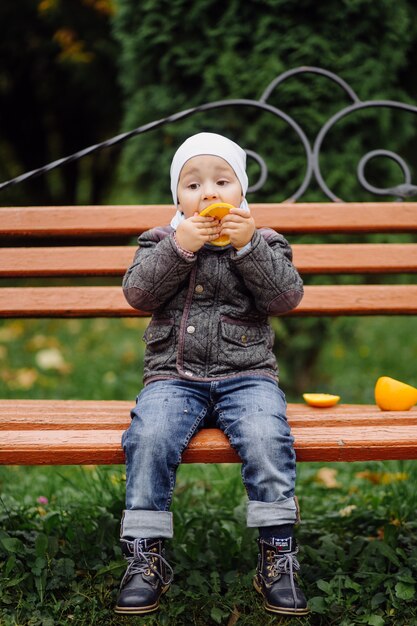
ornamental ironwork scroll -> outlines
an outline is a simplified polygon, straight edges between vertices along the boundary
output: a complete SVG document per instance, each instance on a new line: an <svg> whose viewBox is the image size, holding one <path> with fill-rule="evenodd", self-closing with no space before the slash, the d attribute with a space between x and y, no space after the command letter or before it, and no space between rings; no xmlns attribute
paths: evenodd
<svg viewBox="0 0 417 626"><path fill-rule="evenodd" d="M329 199L335 202L343 202L327 185L322 174L320 163L321 150L325 139L331 130L339 121L357 111L375 108L385 108L404 111L417 114L417 106L392 100L374 100L362 101L351 87L339 76L323 68L304 66L284 72L273 80L267 87L259 100L245 99L232 99L216 101L200 105L149 123L113 137L105 141L88 147L66 157L57 160L37 169L28 172L0 184L0 191L12 186L19 184L106 148L110 148L126 141L131 138L161 127L166 124L178 122L198 113L232 107L247 107L270 113L285 122L297 135L304 149L306 162L303 179L300 185L286 202L294 202L301 198L309 187L312 180L315 180L320 188ZM312 145L299 124L286 112L270 104L268 100L273 93L283 82L296 75L309 73L324 76L342 88L352 103L341 109L323 124ZM359 182L366 191L381 196L391 195L400 201L417 195L417 186L412 184L410 170L406 162L396 153L388 150L379 149L368 152L360 159L357 169L357 177ZM365 175L365 168L372 159L381 157L391 159L399 165L405 180L396 186L387 188L378 188L368 182ZM249 187L248 193L261 190L268 176L268 168L261 155L251 150L246 150L249 157L254 159L260 168L260 174L257 182Z"/></svg>

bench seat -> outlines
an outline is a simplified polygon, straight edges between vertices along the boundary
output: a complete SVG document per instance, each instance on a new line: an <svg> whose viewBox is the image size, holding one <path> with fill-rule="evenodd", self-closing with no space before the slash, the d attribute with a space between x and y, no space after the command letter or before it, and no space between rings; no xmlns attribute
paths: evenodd
<svg viewBox="0 0 417 626"><path fill-rule="evenodd" d="M129 426L132 403L124 401L85 401L3 400L0 404L0 461L5 464L55 464L118 464L124 462L121 440L122 432ZM295 440L295 448L298 461L345 461L417 458L417 408L402 412L382 412L377 406L341 404L331 408L319 409L300 404L288 404L288 418ZM239 462L239 457L231 448L224 434L218 428L206 428L193 437L183 456L183 462L191 463Z"/></svg>

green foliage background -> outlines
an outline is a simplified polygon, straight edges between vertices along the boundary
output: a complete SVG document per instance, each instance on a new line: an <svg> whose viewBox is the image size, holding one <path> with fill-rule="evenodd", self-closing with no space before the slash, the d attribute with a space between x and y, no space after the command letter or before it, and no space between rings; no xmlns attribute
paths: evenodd
<svg viewBox="0 0 417 626"><path fill-rule="evenodd" d="M116 60L118 55L118 46L110 31L110 20L115 10L112 0L24 0L17 2L0 2L0 22L3 26L0 42L0 180L6 180L56 160L117 133L121 112L121 96L117 78ZM39 204L94 204L102 202L107 191L119 153L114 150L103 152L70 164L51 173L2 192L0 198L0 205Z"/></svg>
<svg viewBox="0 0 417 626"><path fill-rule="evenodd" d="M338 74L352 86L362 100L388 98L405 101L416 95L413 83L417 25L417 8L407 0L374 2L370 0L319 3L309 0L294 3L283 0L232 0L225 5L219 0L201 0L191 5L185 0L159 0L137 4L134 0L118 0L113 31L121 49L119 76L125 99L123 126L126 130L203 103L233 98L257 99L274 77L292 68L305 65L322 67ZM305 157L301 143L293 131L270 114L246 108L200 113L181 123L170 124L161 130L130 141L124 149L120 172L121 185L129 197L130 189L135 189L139 198L170 201L167 173L174 149L187 135L200 130L223 132L245 147L257 151L266 158L271 174L267 184L252 200L283 200L293 194L302 180L305 169ZM415 122L411 115L380 111L358 113L338 125L325 143L322 164L330 188L343 199L367 199L367 194L359 189L354 174L359 157L368 150L378 148L402 149L415 161L409 146ZM312 140L326 119L351 102L341 89L327 79L314 76L306 76L285 81L271 96L269 103L292 115ZM392 184L402 182L396 167L389 162L376 164L371 172L376 183L392 178ZM305 199L324 198L312 189ZM251 167L252 180L256 177L256 167Z"/></svg>
<svg viewBox="0 0 417 626"><path fill-rule="evenodd" d="M362 100L381 98L417 102L416 57L417 8L411 0L346 0L342 2L305 0L295 3L282 0L232 0L225 5L219 0L200 0L191 4L183 0L153 0L138 3L132 0L23 0L17 4L6 2L0 6L0 23L8 25L0 42L0 178L7 179L137 126L204 103L233 98L258 99L275 76L299 66L320 66L339 75L352 86ZM248 107L203 113L129 141L121 148L109 149L2 193L1 204L76 203L170 201L167 169L176 145L190 133L203 129L223 132L266 158L271 174L266 187L251 200L282 200L294 194L305 172L305 154L297 135L283 122L266 113ZM412 145L414 120L410 114L379 110L358 113L339 123L326 140L321 160L324 176L330 188L343 199L370 199L359 187L354 174L359 157L368 150L381 147L399 151L415 168L416 158ZM312 140L325 120L350 101L341 89L327 79L307 74L284 82L271 96L269 103L294 117ZM375 160L368 170L374 184L402 182L398 166L387 160ZM312 187L305 199L323 198L322 194ZM258 175L257 165L249 163L249 173L253 182Z"/></svg>

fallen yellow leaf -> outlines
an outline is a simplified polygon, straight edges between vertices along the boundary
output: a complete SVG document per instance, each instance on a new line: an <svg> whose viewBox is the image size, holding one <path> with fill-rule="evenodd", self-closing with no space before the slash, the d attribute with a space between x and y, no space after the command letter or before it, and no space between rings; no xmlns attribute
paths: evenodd
<svg viewBox="0 0 417 626"><path fill-rule="evenodd" d="M318 470L315 477L316 482L321 484L330 489L337 488L341 487L341 484L336 480L337 470L333 468L323 467Z"/></svg>

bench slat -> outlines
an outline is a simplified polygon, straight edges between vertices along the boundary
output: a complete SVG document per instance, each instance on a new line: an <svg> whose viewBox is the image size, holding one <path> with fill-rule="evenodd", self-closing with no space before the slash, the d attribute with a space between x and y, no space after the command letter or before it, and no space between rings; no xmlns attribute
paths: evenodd
<svg viewBox="0 0 417 626"><path fill-rule="evenodd" d="M45 317L119 317L148 316L147 312L136 311L125 300L120 287L40 287L10 288L0 288L0 317L36 318ZM417 285L322 285L306 287L304 297L299 307L288 315L320 315L417 314Z"/></svg>
<svg viewBox="0 0 417 626"><path fill-rule="evenodd" d="M294 263L301 274L338 273L398 273L402 272L411 273L417 272L417 244L293 244Z"/></svg>
<svg viewBox="0 0 417 626"><path fill-rule="evenodd" d="M121 434L130 422L129 413L132 403L123 401L60 401L6 400L0 402L0 464L40 465L45 464L117 464L125 462L121 446ZM295 447L298 461L351 461L358 460L411 459L417 457L417 409L404 412L382 412L374 405L339 405L330 409L315 409L304 404L290 404L288 408L288 417L295 440ZM191 441L182 460L190 463L241 462L224 435L217 427L200 431Z"/></svg>
<svg viewBox="0 0 417 626"><path fill-rule="evenodd" d="M128 401L24 400L0 400L0 430L60 430L77 429L119 430L127 428L130 422L130 413L133 403ZM305 404L288 403L288 419L292 427L312 427L316 425L323 427L373 425L385 427L393 425L413 425L417 424L417 408L410 411L383 412L375 405L358 405L342 404L326 409L318 409Z"/></svg>
<svg viewBox="0 0 417 626"><path fill-rule="evenodd" d="M72 247L46 248L0 248L0 276L9 277L98 276L123 275L133 259L135 246L115 246L111 247L89 246L76 246ZM417 244L293 244L294 264L302 274L335 273L378 273L417 272Z"/></svg>
<svg viewBox="0 0 417 626"><path fill-rule="evenodd" d="M417 424L402 426L393 423L389 426L375 428L375 425L324 427L317 426L298 428L294 426L292 431L295 439L295 448L298 461L337 461L415 459L417 455ZM52 464L117 464L125 462L120 442L123 430L72 430L15 431L3 431L0 443L0 463L25 465ZM224 434L219 429L205 429L194 436L183 456L183 462L195 463L239 462L239 458L230 446Z"/></svg>
<svg viewBox="0 0 417 626"><path fill-rule="evenodd" d="M60 236L118 236L123 235L134 236L152 227L169 223L174 213L173 207L169 205L122 206L28 207L8 207L0 208L0 235L25 237ZM417 232L417 203L400 203L392 202L382 203L302 203L250 204L258 227L267 226L284 233L327 232Z"/></svg>

